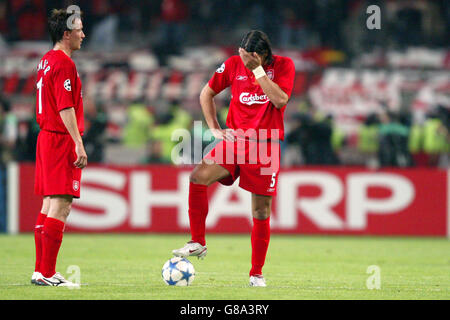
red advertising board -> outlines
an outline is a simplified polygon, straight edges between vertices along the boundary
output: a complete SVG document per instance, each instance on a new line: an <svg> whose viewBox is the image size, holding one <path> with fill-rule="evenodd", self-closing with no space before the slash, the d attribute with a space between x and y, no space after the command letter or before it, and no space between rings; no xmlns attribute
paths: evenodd
<svg viewBox="0 0 450 320"><path fill-rule="evenodd" d="M373 171L363 168L322 168L306 167L281 170L278 179L278 193L273 202L271 222L272 233L309 234L386 235L444 236L449 234L449 185L447 171L436 169L390 169ZM189 232L188 205L189 175L192 168L181 168L173 166L107 166L91 165L83 170L81 198L74 200L66 231L72 232ZM251 195L236 183L232 186L226 186L216 183L208 188L209 212L206 225L207 231L216 233L249 232L251 228ZM19 164L17 168L17 198L17 204L10 206L14 209L9 215L17 214L16 225L11 228L21 232L33 231L36 216L40 209L41 199L34 194L34 164Z"/></svg>

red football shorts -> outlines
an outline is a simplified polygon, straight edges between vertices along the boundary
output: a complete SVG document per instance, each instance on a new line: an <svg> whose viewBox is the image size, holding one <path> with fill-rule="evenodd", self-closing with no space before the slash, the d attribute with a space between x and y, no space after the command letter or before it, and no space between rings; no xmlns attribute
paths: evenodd
<svg viewBox="0 0 450 320"><path fill-rule="evenodd" d="M57 133L41 130L38 136L37 144L36 157L35 186L35 193L42 196L59 195L71 195L76 198L80 198L81 169L74 166L77 157L75 151L75 145L70 135L66 134Z"/></svg>
<svg viewBox="0 0 450 320"><path fill-rule="evenodd" d="M239 139L232 142L222 140L205 156L204 161L207 163L215 162L225 168L231 175L219 181L222 185L232 185L237 178L240 177L239 186L248 191L260 195L275 196L278 180L278 175L280 167L280 148L279 141L259 141Z"/></svg>

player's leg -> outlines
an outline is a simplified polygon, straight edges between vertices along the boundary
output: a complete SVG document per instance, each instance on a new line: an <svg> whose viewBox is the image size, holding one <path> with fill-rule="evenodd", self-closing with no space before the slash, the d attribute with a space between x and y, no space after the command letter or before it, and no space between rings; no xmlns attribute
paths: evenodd
<svg viewBox="0 0 450 320"><path fill-rule="evenodd" d="M53 286L72 286L76 285L64 279L60 274L56 272L56 263L58 254L62 241L66 221L71 209L73 195L54 195L50 197L50 204L47 217L44 224L42 235L42 240L43 246L42 251L41 272L43 277L38 279L38 284Z"/></svg>
<svg viewBox="0 0 450 320"><path fill-rule="evenodd" d="M186 244L183 248L177 249L172 252L175 256L185 257L190 256L195 256L202 258L206 255L205 226L206 219L208 212L208 208L207 187L213 183L229 176L230 176L230 172L223 167L215 163L209 164L204 161L195 167L190 176L189 195L189 215L191 235L191 241Z"/></svg>
<svg viewBox="0 0 450 320"><path fill-rule="evenodd" d="M205 245L205 223L208 210L207 187L213 183L218 181L230 175L230 173L223 167L215 163L209 164L203 162L196 166L190 176L189 199L189 213L192 241Z"/></svg>
<svg viewBox="0 0 450 320"><path fill-rule="evenodd" d="M70 212L73 198L80 198L80 190L81 170L73 165L76 158L74 143L70 135L58 134L42 130L39 134L36 158L36 177L35 192L39 195L49 195L49 203L47 216L45 220L41 235L42 250L40 266L41 277L36 280L38 285L63 286L74 285L55 272L56 261L61 244L66 220Z"/></svg>
<svg viewBox="0 0 450 320"><path fill-rule="evenodd" d="M270 238L270 214L271 210L272 196L259 195L252 192L252 208L253 224L251 236L252 254L251 260L252 266L249 274L250 276L250 284L253 286L265 286L265 282L262 276L262 269L264 265L269 244Z"/></svg>
<svg viewBox="0 0 450 320"><path fill-rule="evenodd" d="M43 175L44 175L42 159L46 153L43 149L43 135L42 130L38 136L36 150L35 175L35 194L42 196L42 207L40 212L37 217L35 225L34 235L35 241L35 254L36 258L35 263L35 269L32 275L31 280L31 284L36 284L36 280L40 277L42 277L40 270L42 255L42 231L45 220L47 216L50 203L50 198L44 195L44 182ZM44 145L45 148L45 142Z"/></svg>
<svg viewBox="0 0 450 320"><path fill-rule="evenodd" d="M55 270L57 257L63 237L63 233L66 220L71 208L72 200L72 196L64 195L50 196L50 206L47 218L44 224L43 235L43 255L41 272L44 277L50 277L55 274Z"/></svg>
<svg viewBox="0 0 450 320"><path fill-rule="evenodd" d="M42 232L43 228L48 212L50 205L50 197L45 196L47 197L43 197L42 207L40 212L38 215L35 225L34 233L35 243L35 252L36 256L35 263L35 269L31 279L31 284L36 284L36 280L40 275L40 267L42 255Z"/></svg>

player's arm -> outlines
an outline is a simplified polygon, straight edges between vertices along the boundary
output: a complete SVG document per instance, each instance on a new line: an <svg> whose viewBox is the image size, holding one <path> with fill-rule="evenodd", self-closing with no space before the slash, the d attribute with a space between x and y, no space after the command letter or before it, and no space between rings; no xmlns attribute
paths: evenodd
<svg viewBox="0 0 450 320"><path fill-rule="evenodd" d="M217 118L217 111L214 99L216 92L212 89L211 89L207 83L202 90L200 94L200 102L202 110L204 116L208 126L215 138L231 141L235 139L231 129L221 129L220 125Z"/></svg>
<svg viewBox="0 0 450 320"><path fill-rule="evenodd" d="M74 99L72 88L72 84L76 83L77 73L74 63L70 63L67 59L60 62L56 67L58 71L54 71L53 80L54 84L57 109L64 124L75 144L75 151L77 158L74 164L77 167L83 169L87 164L87 157L81 136L78 128L76 115L74 107L76 105Z"/></svg>
<svg viewBox="0 0 450 320"><path fill-rule="evenodd" d="M73 140L75 144L75 150L77 157L76 161L74 163L75 166L81 169L87 166L87 155L85 151L82 139L80 133L78 129L76 117L74 107L63 109L60 111L60 115L63 122Z"/></svg>
<svg viewBox="0 0 450 320"><path fill-rule="evenodd" d="M276 108L280 109L288 103L289 97L276 83L270 80L268 76L264 74L262 77L256 78L261 87L263 91ZM239 48L239 53L242 60L245 66L252 71L259 67L263 68L262 67L262 58L258 54L254 52L250 53L243 49L244 48Z"/></svg>

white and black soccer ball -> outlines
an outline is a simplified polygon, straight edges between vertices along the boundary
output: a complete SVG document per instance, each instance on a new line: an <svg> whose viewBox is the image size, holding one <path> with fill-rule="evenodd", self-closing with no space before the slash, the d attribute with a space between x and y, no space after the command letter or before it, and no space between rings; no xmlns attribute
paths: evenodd
<svg viewBox="0 0 450 320"><path fill-rule="evenodd" d="M178 286L186 286L191 285L195 277L195 271L194 267L190 261L185 258L175 257L170 259L163 265L162 272L162 277L164 281L167 285Z"/></svg>

